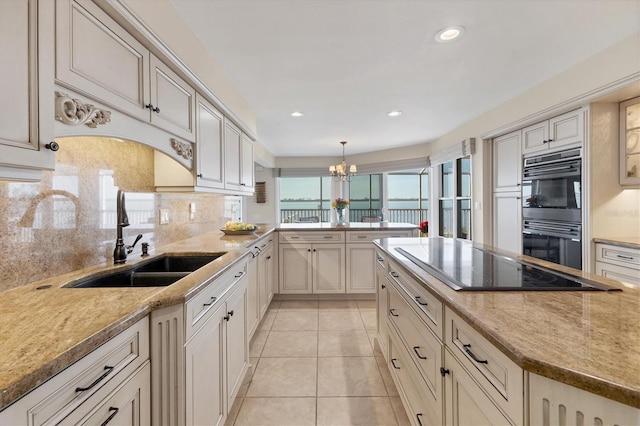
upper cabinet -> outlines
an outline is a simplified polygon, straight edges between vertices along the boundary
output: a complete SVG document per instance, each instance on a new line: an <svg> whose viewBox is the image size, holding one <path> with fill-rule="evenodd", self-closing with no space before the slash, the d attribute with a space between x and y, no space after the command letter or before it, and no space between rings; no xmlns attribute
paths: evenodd
<svg viewBox="0 0 640 426"><path fill-rule="evenodd" d="M579 109L527 127L522 130L522 153L527 154L565 146L568 145L582 143L584 134L583 123L583 111Z"/></svg>
<svg viewBox="0 0 640 426"><path fill-rule="evenodd" d="M201 97L197 95L196 109L197 161L197 185L212 188L224 189L225 164L223 139L224 135L224 117L214 106Z"/></svg>
<svg viewBox="0 0 640 426"><path fill-rule="evenodd" d="M522 134L520 130L496 138L493 142L493 162L494 184L494 192L511 192L513 191L520 192L521 188L522 172L521 137Z"/></svg>
<svg viewBox="0 0 640 426"><path fill-rule="evenodd" d="M153 55L139 42L91 1L81 1L61 0L56 2L56 61L55 78L58 83L73 90L141 120L149 122L173 134L191 142L195 141L195 90Z"/></svg>
<svg viewBox="0 0 640 426"><path fill-rule="evenodd" d="M629 100L620 104L620 184L625 185L640 186L640 96Z"/></svg>
<svg viewBox="0 0 640 426"><path fill-rule="evenodd" d="M47 146L55 150L56 146L49 143L53 141L53 102L42 102L40 94L45 94L44 99L53 92L54 42L54 11L53 2L40 2L36 0L24 0L22 1L0 1L0 98L4 103L0 117L0 180L4 179L29 181L42 179L42 169L53 169L55 165L55 154Z"/></svg>
<svg viewBox="0 0 640 426"><path fill-rule="evenodd" d="M254 173L253 150L253 142L247 136L243 134L239 128L229 121L225 121L225 134L224 138L225 142L225 188L232 191L252 193L254 189Z"/></svg>

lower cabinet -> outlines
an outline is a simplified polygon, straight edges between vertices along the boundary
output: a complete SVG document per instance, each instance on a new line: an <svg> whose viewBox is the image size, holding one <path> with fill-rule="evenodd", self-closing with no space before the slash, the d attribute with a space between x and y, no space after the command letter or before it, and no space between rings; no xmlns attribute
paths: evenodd
<svg viewBox="0 0 640 426"><path fill-rule="evenodd" d="M317 244L281 244L279 250L280 274L280 293L343 293L345 289L345 245L340 243L319 243Z"/></svg>
<svg viewBox="0 0 640 426"><path fill-rule="evenodd" d="M208 283L199 293L182 305L173 306L152 312L151 334L152 390L152 424L159 425L223 424L241 385L248 369L247 270L247 259L243 258L232 265L230 269Z"/></svg>
<svg viewBox="0 0 640 426"><path fill-rule="evenodd" d="M376 299L377 331L377 338L382 354L388 362L387 344L388 346L388 329L386 321L386 314L388 310L388 288L390 284L386 277L387 271L387 265L386 254L380 250L376 248L376 269L375 273L376 279Z"/></svg>
<svg viewBox="0 0 640 426"><path fill-rule="evenodd" d="M0 424L5 425L101 424L136 425L150 424L151 411L150 400L151 389L149 359L149 318L145 317L108 341L32 391L0 413Z"/></svg>
<svg viewBox="0 0 640 426"><path fill-rule="evenodd" d="M629 284L640 286L640 250L627 247L621 247L608 244L596 243L596 254L595 273L602 276L620 281Z"/></svg>
<svg viewBox="0 0 640 426"><path fill-rule="evenodd" d="M448 349L445 349L445 365L446 411L447 425L507 425L514 424L498 409L494 403L485 393L480 385L475 382L471 376L461 365Z"/></svg>

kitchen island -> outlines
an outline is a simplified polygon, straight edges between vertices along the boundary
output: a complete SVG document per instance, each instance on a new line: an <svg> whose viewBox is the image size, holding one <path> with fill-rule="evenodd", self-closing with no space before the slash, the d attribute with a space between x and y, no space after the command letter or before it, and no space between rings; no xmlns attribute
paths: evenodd
<svg viewBox="0 0 640 426"><path fill-rule="evenodd" d="M459 349L458 359L469 358L470 363L494 378L493 387L499 387L501 374L505 374L504 394L497 399L505 398L510 385L513 399L513 383L506 384L506 377L516 378L519 373L507 372L507 365L513 365L525 378L520 384L526 389L527 378L539 377L568 385L635 408L640 408L640 288L625 286L618 282L532 258L499 251L476 244L477 248L488 249L498 256L507 255L566 274L612 287L619 291L456 291L403 255L397 249L418 248L432 239L392 239L376 242L381 258L386 258L389 265L378 274L385 288L396 286L404 288L403 279L415 284L414 291L422 291L421 297L409 304L416 313L428 297L431 306L422 310L432 318L433 334L447 349L446 354ZM487 362L482 355L491 354L490 347L497 348L496 360L502 353L507 359L500 362ZM381 312L389 324L397 322L398 309L391 305L393 313ZM451 264L458 253L444 251L437 255ZM476 332L479 340L486 341L483 345L471 345L468 337ZM510 420L518 424L522 421L522 415L514 414ZM538 413L532 399L532 415ZM520 409L519 413L523 412L525 401L520 401ZM443 365L443 376L451 367ZM464 327L467 338L460 337ZM504 364L504 369L490 370ZM456 325L463 322L463 327L458 329ZM474 355L468 357L467 350Z"/></svg>

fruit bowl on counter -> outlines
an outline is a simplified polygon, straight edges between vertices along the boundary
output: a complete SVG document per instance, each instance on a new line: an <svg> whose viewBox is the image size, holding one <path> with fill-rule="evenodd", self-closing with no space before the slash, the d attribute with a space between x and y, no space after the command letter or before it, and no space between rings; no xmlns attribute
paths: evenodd
<svg viewBox="0 0 640 426"><path fill-rule="evenodd" d="M221 231L226 235L249 235L255 233L258 229L257 225L242 223L244 222L237 222L231 221L226 223L224 228L221 228Z"/></svg>

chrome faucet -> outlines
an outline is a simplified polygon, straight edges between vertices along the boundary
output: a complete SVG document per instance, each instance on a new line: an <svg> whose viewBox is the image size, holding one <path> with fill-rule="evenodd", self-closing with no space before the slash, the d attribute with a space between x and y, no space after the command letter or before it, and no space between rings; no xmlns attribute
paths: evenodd
<svg viewBox="0 0 640 426"><path fill-rule="evenodd" d="M129 226L128 216L125 207L125 196L124 191L118 189L117 198L117 238L113 256L114 260L114 264L121 264L126 262L127 255L131 253L136 243L142 238L142 234L138 234L133 244L130 246L124 244L122 232L122 228Z"/></svg>

